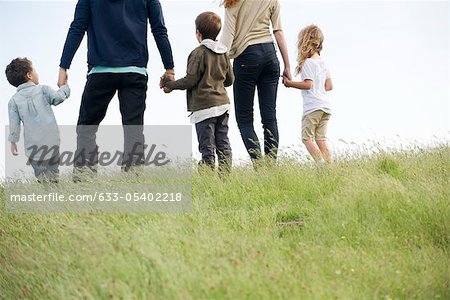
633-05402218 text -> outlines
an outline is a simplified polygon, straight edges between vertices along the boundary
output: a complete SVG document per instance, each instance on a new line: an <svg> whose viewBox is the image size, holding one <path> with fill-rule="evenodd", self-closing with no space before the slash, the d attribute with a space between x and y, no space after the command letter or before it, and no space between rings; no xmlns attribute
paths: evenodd
<svg viewBox="0 0 450 300"><path fill-rule="evenodd" d="M179 192L178 193L168 192L151 192L147 193L143 192L129 192L125 193L113 192L97 192L90 194L73 194L67 195L54 192L46 194L39 194L35 193L25 194L10 194L10 202L116 202L120 201L133 202L181 202L183 199L183 193Z"/></svg>

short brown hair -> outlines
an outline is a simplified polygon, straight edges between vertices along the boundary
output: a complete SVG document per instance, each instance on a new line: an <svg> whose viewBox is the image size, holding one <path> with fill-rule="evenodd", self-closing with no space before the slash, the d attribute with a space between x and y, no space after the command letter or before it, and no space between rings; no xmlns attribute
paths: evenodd
<svg viewBox="0 0 450 300"><path fill-rule="evenodd" d="M26 58L19 58L13 59L9 65L6 68L5 72L8 82L15 87L17 87L22 84L28 81L26 75L27 77L27 73L32 72L32 62L25 57Z"/></svg>
<svg viewBox="0 0 450 300"><path fill-rule="evenodd" d="M204 12L197 17L195 21L196 28L200 33L201 34L203 39L210 39L215 40L217 37L221 29L221 19L218 15L213 12Z"/></svg>

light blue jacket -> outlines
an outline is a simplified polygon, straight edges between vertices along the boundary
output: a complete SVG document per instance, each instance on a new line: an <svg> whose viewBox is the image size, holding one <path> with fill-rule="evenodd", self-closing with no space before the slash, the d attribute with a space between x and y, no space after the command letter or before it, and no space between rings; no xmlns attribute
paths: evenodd
<svg viewBox="0 0 450 300"><path fill-rule="evenodd" d="M66 85L62 86L57 92L50 87L43 85L36 85L31 82L26 82L17 87L17 91L10 100L8 105L10 133L7 141L17 143L19 140L22 121L24 128L24 135L25 153L28 158L32 152L33 146L39 147L46 146L50 148L55 146L59 147L60 141L59 131L51 105L58 105L70 96L70 88ZM51 159L52 153L48 153L44 159Z"/></svg>

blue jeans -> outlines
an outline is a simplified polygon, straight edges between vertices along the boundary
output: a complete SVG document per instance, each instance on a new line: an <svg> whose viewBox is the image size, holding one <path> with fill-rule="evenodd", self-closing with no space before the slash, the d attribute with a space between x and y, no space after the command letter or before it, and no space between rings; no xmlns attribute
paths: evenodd
<svg viewBox="0 0 450 300"><path fill-rule="evenodd" d="M280 67L273 42L248 46L245 51L234 60L233 67L235 76L235 80L233 88L234 94L234 100L237 123L245 146L249 154L252 159L258 159L262 157L260 143L254 129L253 122L254 121L253 112L255 89L257 87L260 112L264 131L264 150L265 154L274 159L276 159L278 148L279 138L276 114L276 105L277 91L280 74Z"/></svg>

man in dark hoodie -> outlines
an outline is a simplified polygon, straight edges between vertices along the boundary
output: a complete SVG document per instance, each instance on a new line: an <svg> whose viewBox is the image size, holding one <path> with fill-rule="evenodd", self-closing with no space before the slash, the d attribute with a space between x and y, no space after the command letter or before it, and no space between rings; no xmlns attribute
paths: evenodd
<svg viewBox="0 0 450 300"><path fill-rule="evenodd" d="M219 161L219 171L229 171L231 166L232 152L228 136L228 123L230 102L225 87L231 86L234 80L233 70L227 52L227 47L215 40L221 29L221 18L213 12L205 12L196 17L196 36L201 45L192 51L188 58L187 75L179 80L167 82L164 88L166 93L176 90L187 90L187 108L191 113L190 117L191 123L195 124L202 159L201 163L211 168L215 168L215 157L216 151Z"/></svg>
<svg viewBox="0 0 450 300"><path fill-rule="evenodd" d="M148 60L147 35L148 20L163 63L166 70L164 76L170 80L174 79L174 66L171 47L168 37L161 6L159 0L78 0L75 10L74 19L70 26L61 58L58 85L63 85L67 83L67 70L70 66L73 58L86 32L88 37L88 75L82 98L77 127L77 148L75 164L75 170L86 166L95 172L98 159L96 153L98 148L95 141L95 135L98 126L105 116L109 104L114 95L118 92L123 125L133 125L124 127L125 137L124 157L122 164L123 169L128 170L131 166L143 164L144 138L142 133L147 85L147 66Z"/></svg>

